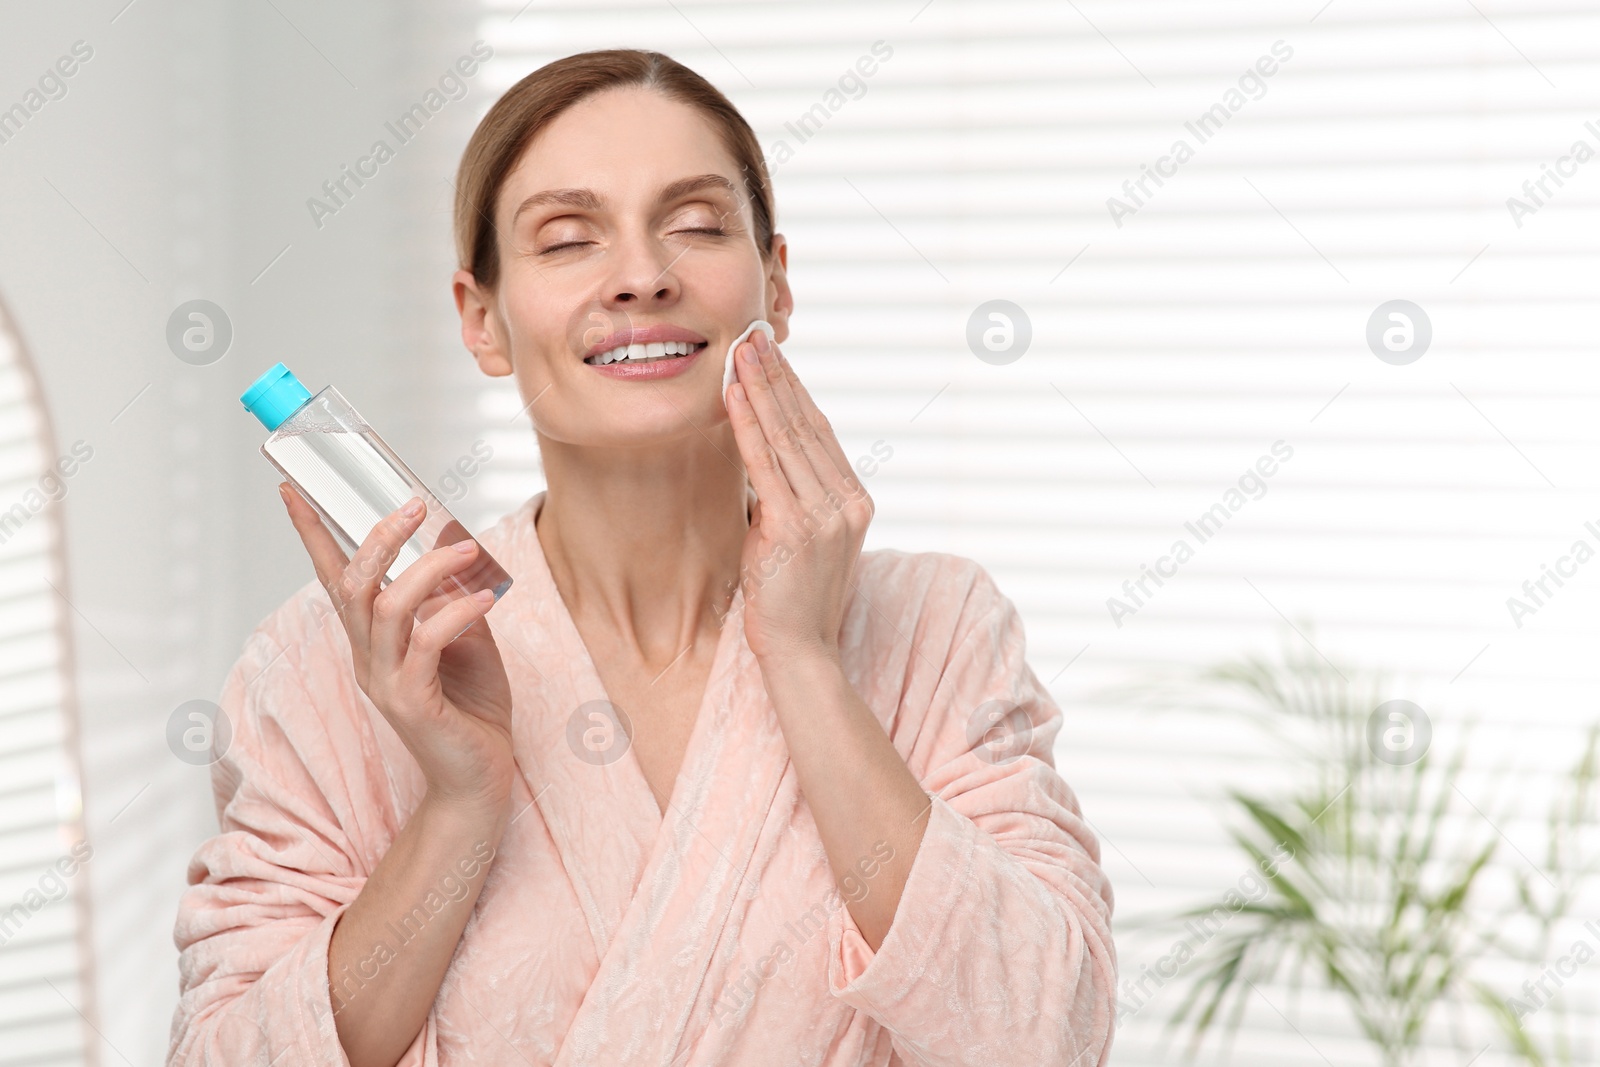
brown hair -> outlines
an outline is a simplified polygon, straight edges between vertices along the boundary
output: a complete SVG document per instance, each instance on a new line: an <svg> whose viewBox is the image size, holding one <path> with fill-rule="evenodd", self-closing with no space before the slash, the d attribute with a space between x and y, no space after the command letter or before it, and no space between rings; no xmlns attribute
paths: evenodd
<svg viewBox="0 0 1600 1067"><path fill-rule="evenodd" d="M662 53L634 48L581 52L548 63L519 80L492 105L470 137L458 169L454 207L454 232L460 266L470 271L479 285L492 289L499 281L500 264L493 220L495 203L502 185L532 139L562 112L589 96L606 89L634 86L650 88L702 111L717 128L727 149L741 168L754 219L757 246L763 256L771 255L774 228L774 205L765 160L753 130L731 102L702 76Z"/></svg>

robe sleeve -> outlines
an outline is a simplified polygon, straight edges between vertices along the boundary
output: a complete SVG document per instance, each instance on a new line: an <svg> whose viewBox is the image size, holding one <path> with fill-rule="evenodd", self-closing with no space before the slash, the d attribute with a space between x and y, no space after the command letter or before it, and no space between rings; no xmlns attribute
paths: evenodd
<svg viewBox="0 0 1600 1067"><path fill-rule="evenodd" d="M1108 1062L1115 1025L1116 958L1111 929L1113 890L1100 865L1100 845L1083 818L1075 794L1054 768L1053 745L1063 714L1025 662L1024 630L1016 609L979 565L968 560L966 593L942 593L955 620L947 642L914 639L913 661L944 659L929 700L927 687L907 686L900 728L915 731L910 744L897 743L931 800L926 826L890 927L875 953L844 906L830 914L828 980L831 992L884 1025L899 1060L917 1067L955 1067L1013 1063L1092 1067Z"/></svg>
<svg viewBox="0 0 1600 1067"><path fill-rule="evenodd" d="M224 683L220 705L233 734L211 769L220 833L203 842L190 862L174 928L179 957L180 995L170 1032L167 1067L350 1067L335 1027L327 957L334 927L360 890L391 834L374 832L384 821L377 799L383 776L365 711L353 701L347 647L319 632L326 612L313 627L303 611L281 610L255 631ZM403 1067L437 1064L434 1014L398 1063ZM358 980L347 979L349 996L359 996Z"/></svg>

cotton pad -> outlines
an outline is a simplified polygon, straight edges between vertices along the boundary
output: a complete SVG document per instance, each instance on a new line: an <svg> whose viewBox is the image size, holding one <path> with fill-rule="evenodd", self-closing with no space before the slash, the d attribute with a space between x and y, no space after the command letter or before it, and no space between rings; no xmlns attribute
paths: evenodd
<svg viewBox="0 0 1600 1067"><path fill-rule="evenodd" d="M725 378L723 384L723 394L726 398L727 388L737 380L734 365L734 355L737 348L748 339L755 330L763 330L767 335L769 342L772 340L773 328L766 320L756 319L729 346L725 363Z"/></svg>

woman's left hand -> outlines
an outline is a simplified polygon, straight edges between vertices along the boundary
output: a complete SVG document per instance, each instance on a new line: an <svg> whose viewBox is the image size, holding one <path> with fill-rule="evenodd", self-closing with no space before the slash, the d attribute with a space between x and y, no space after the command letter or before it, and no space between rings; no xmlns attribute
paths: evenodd
<svg viewBox="0 0 1600 1067"><path fill-rule="evenodd" d="M838 659L838 636L855 579L855 566L875 508L822 413L765 331L759 331L736 350L737 381L728 387L727 405L736 440L757 498L741 562L746 638L757 659L821 654Z"/></svg>

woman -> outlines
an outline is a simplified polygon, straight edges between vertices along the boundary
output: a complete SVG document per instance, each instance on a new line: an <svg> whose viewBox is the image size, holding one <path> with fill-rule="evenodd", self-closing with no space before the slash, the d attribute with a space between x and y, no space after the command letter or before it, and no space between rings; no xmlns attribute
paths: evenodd
<svg viewBox="0 0 1600 1067"><path fill-rule="evenodd" d="M182 979L168 1063L189 1065L716 1064L1094 1064L1106 1062L1113 1028L1112 892L1074 796L1051 762L1062 714L1024 661L1024 630L1013 606L979 565L951 554L860 550L873 507L827 423L780 350L794 305L762 155L748 124L708 82L660 53L623 50L575 54L528 75L489 110L468 144L457 181L455 294L465 343L486 375L514 375L537 434L548 486L478 539L515 579L495 609L463 598L418 624L413 614L439 582L477 558L472 545L432 550L380 592L376 580L420 519L396 511L347 559L297 493L284 499L318 575L261 624L226 682L221 702L235 733L214 774L222 833L197 850L175 929ZM723 390L724 352L754 319L773 324L737 348L736 382Z"/></svg>

